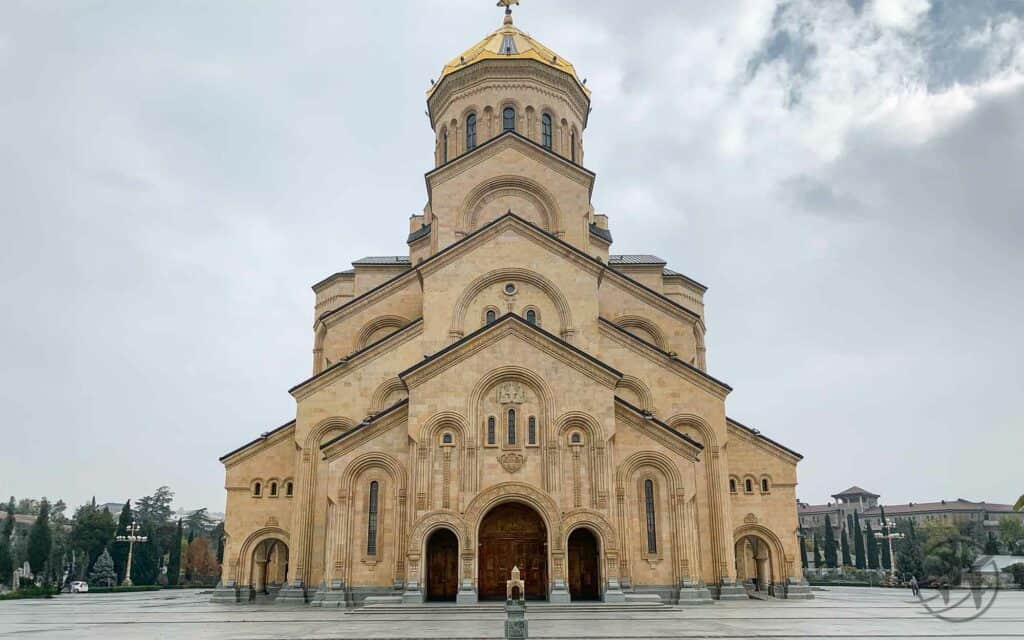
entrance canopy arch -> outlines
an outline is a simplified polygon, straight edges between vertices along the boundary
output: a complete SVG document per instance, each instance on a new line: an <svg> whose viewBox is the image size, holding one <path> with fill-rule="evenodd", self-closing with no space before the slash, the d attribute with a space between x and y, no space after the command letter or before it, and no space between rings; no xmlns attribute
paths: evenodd
<svg viewBox="0 0 1024 640"><path fill-rule="evenodd" d="M774 532L762 525L749 523L736 529L734 536L737 578L741 580L753 580L758 590L768 590L772 584L781 583L786 580L784 551L781 542Z"/></svg>

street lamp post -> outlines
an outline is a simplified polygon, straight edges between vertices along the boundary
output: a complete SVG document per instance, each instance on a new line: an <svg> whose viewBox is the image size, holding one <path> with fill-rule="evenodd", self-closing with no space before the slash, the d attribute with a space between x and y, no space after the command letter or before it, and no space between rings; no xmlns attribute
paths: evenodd
<svg viewBox="0 0 1024 640"><path fill-rule="evenodd" d="M126 531L127 535L120 535L116 536L116 542L129 542L129 551L127 561L125 578L122 583L123 586L132 586L131 575L131 571L133 555L133 549L135 542L144 543L148 542L148 537L137 535L141 528L134 519L131 524L126 527Z"/></svg>
<svg viewBox="0 0 1024 640"><path fill-rule="evenodd" d="M887 540L889 549L890 563L890 575L895 579L897 564L896 557L893 550L893 540L898 540L903 539L905 535L894 530L896 525L895 521L891 520L886 520L881 523L883 527L883 531L875 532L875 538L881 540Z"/></svg>

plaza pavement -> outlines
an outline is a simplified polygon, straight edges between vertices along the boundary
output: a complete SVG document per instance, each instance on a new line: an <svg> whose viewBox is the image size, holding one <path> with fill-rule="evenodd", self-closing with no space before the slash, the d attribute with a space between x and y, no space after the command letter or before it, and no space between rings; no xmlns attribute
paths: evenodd
<svg viewBox="0 0 1024 640"><path fill-rule="evenodd" d="M316 608L210 604L208 591L166 591L122 594L68 594L49 600L0 601L0 639L134 639L138 638L213 639L501 638L504 614L492 607L469 612L433 608L395 612L324 610ZM981 618L956 624L932 617L905 591L859 588L830 588L816 591L814 601L758 601L724 602L698 608L624 611L603 611L592 605L574 612L561 607L546 612L543 605L528 606L531 639L627 638L1024 638L1024 592L1001 591L992 606ZM973 611L973 603L962 605Z"/></svg>

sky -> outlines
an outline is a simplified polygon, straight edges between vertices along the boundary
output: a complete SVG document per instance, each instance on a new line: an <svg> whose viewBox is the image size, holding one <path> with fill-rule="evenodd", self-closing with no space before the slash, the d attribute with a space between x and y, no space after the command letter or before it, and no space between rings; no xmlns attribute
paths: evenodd
<svg viewBox="0 0 1024 640"><path fill-rule="evenodd" d="M962 498L1011 503L1024 489L1023 340L1024 284L1024 1L650 2L522 0L515 23L572 62L593 92L593 110L584 139L587 166L597 173L594 206L610 218L615 253L653 253L707 286L708 372L732 385L728 414L805 455L798 469L800 500L819 503L854 483L880 494L884 503ZM224 509L222 454L295 416L287 390L311 373L313 283L363 256L404 254L409 215L422 211L433 146L423 93L444 64L501 24L491 0L424 0L416 2L6 1L0 4L0 330L0 495L61 497L71 505L137 498L167 484L177 493L175 507Z"/></svg>

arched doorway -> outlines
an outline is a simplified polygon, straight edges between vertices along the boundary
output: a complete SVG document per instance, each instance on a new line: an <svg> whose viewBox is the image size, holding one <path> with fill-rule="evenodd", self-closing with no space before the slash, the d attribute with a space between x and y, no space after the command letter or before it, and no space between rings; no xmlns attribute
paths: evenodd
<svg viewBox="0 0 1024 640"><path fill-rule="evenodd" d="M547 569L547 533L545 523L539 514L527 505L516 503L505 503L494 508L482 519L479 534L478 584L480 600L506 599L506 582L510 577L512 568L518 566L521 578L525 583L526 599L545 599L547 595L548 574Z"/></svg>
<svg viewBox="0 0 1024 640"><path fill-rule="evenodd" d="M444 528L435 531L429 538L427 543L426 562L427 599L433 601L455 601L458 588L458 539L450 529Z"/></svg>
<svg viewBox="0 0 1024 640"><path fill-rule="evenodd" d="M273 538L262 540L255 548L252 557L252 564L250 568L251 584L251 592L253 596L265 595L274 597L282 586L288 582L288 546L280 540Z"/></svg>
<svg viewBox="0 0 1024 640"><path fill-rule="evenodd" d="M588 529L583 526L572 531L568 539L567 549L568 553L568 579L571 601L596 600L600 597L599 545L596 536Z"/></svg>
<svg viewBox="0 0 1024 640"><path fill-rule="evenodd" d="M766 541L755 535L745 535L738 539L735 546L736 567L737 579L749 589L770 594L774 582L773 565L770 546Z"/></svg>

